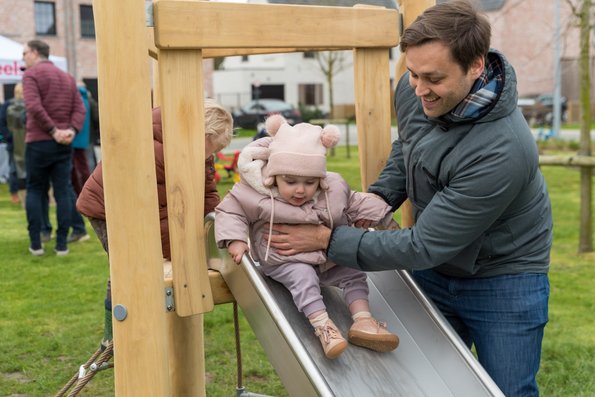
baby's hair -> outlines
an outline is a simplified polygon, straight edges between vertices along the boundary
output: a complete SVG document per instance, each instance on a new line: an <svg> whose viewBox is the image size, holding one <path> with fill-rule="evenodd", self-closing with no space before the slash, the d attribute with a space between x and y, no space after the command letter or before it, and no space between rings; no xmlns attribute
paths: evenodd
<svg viewBox="0 0 595 397"><path fill-rule="evenodd" d="M231 114L222 106L210 98L206 98L204 102L205 110L205 134L216 147L216 151L219 151L228 146L231 141L233 133L233 119Z"/></svg>

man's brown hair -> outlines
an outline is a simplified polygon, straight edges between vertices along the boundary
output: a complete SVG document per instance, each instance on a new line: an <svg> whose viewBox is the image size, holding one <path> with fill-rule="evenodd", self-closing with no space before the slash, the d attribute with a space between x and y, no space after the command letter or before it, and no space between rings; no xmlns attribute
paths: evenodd
<svg viewBox="0 0 595 397"><path fill-rule="evenodd" d="M427 9L404 31L400 43L401 52L405 53L408 47L419 46L434 41L440 41L450 48L451 55L454 61L461 66L464 72L468 71L473 62L479 57L485 57L489 50L491 37L491 27L488 19L475 8L469 1L457 0L436 5Z"/></svg>
<svg viewBox="0 0 595 397"><path fill-rule="evenodd" d="M36 51L40 56L41 57L45 59L48 59L50 54L50 49L49 45L45 42L40 40L32 40L27 43L28 47L32 50Z"/></svg>

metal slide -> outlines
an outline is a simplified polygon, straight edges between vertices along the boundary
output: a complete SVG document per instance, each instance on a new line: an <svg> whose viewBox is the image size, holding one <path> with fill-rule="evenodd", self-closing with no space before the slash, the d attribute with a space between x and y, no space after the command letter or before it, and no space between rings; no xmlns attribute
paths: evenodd
<svg viewBox="0 0 595 397"><path fill-rule="evenodd" d="M359 397L399 396L460 397L504 396L442 316L423 294L407 272L393 271L369 273L370 299L371 311L377 319L387 322L390 330L400 337L400 345L394 352L378 353L352 345L336 360L329 360L324 355L319 342L306 318L295 307L289 293L283 286L260 274L257 266L247 255L239 266L232 261L225 250L219 250L214 242L213 219L210 214L205 223L209 267L221 273L289 394L298 397L316 396ZM323 289L324 299L331 317L345 336L351 324L351 317L339 291L334 288Z"/></svg>

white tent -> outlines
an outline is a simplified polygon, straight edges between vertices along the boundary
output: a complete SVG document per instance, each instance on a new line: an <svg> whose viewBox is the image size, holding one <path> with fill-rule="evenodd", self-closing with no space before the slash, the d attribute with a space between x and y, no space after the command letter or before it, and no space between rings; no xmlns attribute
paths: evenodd
<svg viewBox="0 0 595 397"><path fill-rule="evenodd" d="M15 83L21 80L23 72L19 68L24 65L22 61L23 44L12 40L0 35L0 84L11 83ZM50 59L56 66L65 71L67 71L67 63L66 58L50 55Z"/></svg>

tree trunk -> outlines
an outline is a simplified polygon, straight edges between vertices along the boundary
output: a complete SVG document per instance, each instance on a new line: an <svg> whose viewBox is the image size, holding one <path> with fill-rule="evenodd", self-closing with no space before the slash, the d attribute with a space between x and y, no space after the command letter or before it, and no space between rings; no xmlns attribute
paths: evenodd
<svg viewBox="0 0 595 397"><path fill-rule="evenodd" d="M580 85L580 104L581 110L580 143L579 155L586 156L591 156L591 140L590 136L591 130L590 67L590 35L591 31L590 20L591 0L583 0L580 12L580 59L579 63ZM579 253L589 252L593 252L592 233L592 213L591 209L592 197L592 167L581 167L580 176L581 187L580 188L580 212Z"/></svg>

